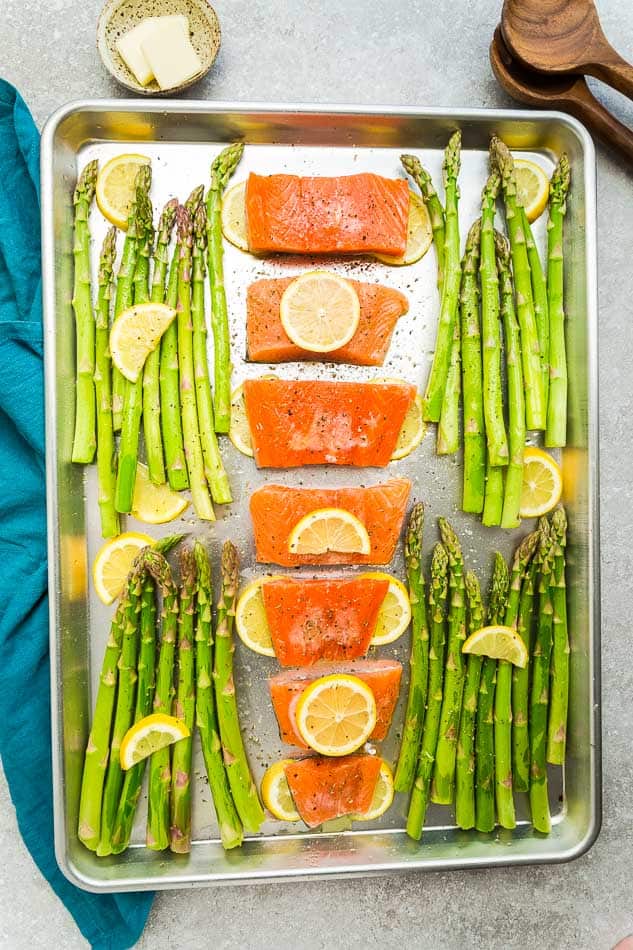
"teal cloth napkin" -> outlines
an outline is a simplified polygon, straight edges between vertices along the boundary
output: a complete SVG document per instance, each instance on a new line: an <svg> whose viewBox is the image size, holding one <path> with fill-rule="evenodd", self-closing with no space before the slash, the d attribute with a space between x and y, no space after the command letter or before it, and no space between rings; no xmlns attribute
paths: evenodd
<svg viewBox="0 0 633 950"><path fill-rule="evenodd" d="M98 950L120 950L134 946L144 927L154 897L151 893L96 895L79 890L61 874L54 855L52 802L45 485L39 191L39 136L29 112L15 88L0 79L0 467L2 486L0 493L0 727L0 752L21 834L38 867L72 915L85 938Z"/></svg>

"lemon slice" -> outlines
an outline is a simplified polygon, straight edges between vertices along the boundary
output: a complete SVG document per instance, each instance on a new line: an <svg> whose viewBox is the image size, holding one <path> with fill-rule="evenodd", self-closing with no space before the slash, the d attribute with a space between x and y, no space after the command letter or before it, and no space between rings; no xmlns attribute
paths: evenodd
<svg viewBox="0 0 633 950"><path fill-rule="evenodd" d="M520 517L525 518L539 517L551 511L559 502L563 488L563 482L562 471L550 454L536 447L529 446L525 448L524 457L523 482L520 506Z"/></svg>
<svg viewBox="0 0 633 950"><path fill-rule="evenodd" d="M294 554L324 554L328 552L369 554L371 550L371 542L366 528L358 518L348 511L340 508L324 508L314 510L302 518L291 531L288 541L288 550Z"/></svg>
<svg viewBox="0 0 633 950"><path fill-rule="evenodd" d="M326 353L342 347L350 341L356 332L360 318L360 302L355 289L349 281L333 273L318 270L305 273L291 281L282 295L280 303L280 319L286 334L295 345L312 352Z"/></svg>
<svg viewBox="0 0 633 950"><path fill-rule="evenodd" d="M372 691L366 683L357 677L346 674L333 674L316 679L300 694L295 713L298 732L309 747L320 754L330 756L342 756L353 753L366 742L376 726L376 702Z"/></svg>
<svg viewBox="0 0 633 950"><path fill-rule="evenodd" d="M98 551L93 564L93 580L96 592L103 604L111 604L124 589L125 583L134 561L140 550L145 547L154 543L153 539L147 535L135 532L126 532L108 540Z"/></svg>
<svg viewBox="0 0 633 950"><path fill-rule="evenodd" d="M99 208L108 221L123 230L127 230L128 224L128 215L135 193L135 181L140 166L150 164L150 159L146 156L138 154L123 154L113 158L106 163L98 174L96 185L96 200Z"/></svg>
<svg viewBox="0 0 633 950"><path fill-rule="evenodd" d="M245 199L246 181L235 184L226 190L222 198L221 216L222 230L225 238L237 248L245 251L249 251L247 236Z"/></svg>
<svg viewBox="0 0 633 950"><path fill-rule="evenodd" d="M268 768L262 779L260 791L264 805L273 816L280 820L293 822L302 820L295 807L285 773L285 767L293 763L292 759L285 759L275 763Z"/></svg>
<svg viewBox="0 0 633 950"><path fill-rule="evenodd" d="M484 627L469 636L462 647L462 653L490 657L496 659L505 660L521 668L526 668L528 661L528 651L522 638L513 628L501 625Z"/></svg>
<svg viewBox="0 0 633 950"><path fill-rule="evenodd" d="M394 796L394 783L392 771L384 760L381 765L370 809L365 814L356 814L351 816L353 821L368 821L376 819L386 812L393 802Z"/></svg>
<svg viewBox="0 0 633 950"><path fill-rule="evenodd" d="M262 594L262 585L269 580L283 579L280 574L259 578L247 585L240 595L237 603L235 620L237 633L244 644L258 654L271 657L275 655L265 610L264 602Z"/></svg>
<svg viewBox="0 0 633 950"><path fill-rule="evenodd" d="M547 205L549 193L549 179L541 167L529 160L514 158L514 164L518 203L524 207L529 222L536 220L542 213Z"/></svg>
<svg viewBox="0 0 633 950"><path fill-rule="evenodd" d="M421 443L426 431L426 424L423 418L423 404L421 395L417 393L407 412L402 424L394 452L392 453L391 460L397 460L406 457Z"/></svg>
<svg viewBox="0 0 633 950"><path fill-rule="evenodd" d="M407 589L398 579L384 572L367 572L360 576L373 579L389 581L389 588L378 614L376 626L371 642L372 647L391 643L398 639L406 630L411 620L411 609Z"/></svg>
<svg viewBox="0 0 633 950"><path fill-rule="evenodd" d="M243 385L240 385L233 391L231 401L231 412L229 433L229 437L234 446L243 454L249 457L253 457L252 441L246 409Z"/></svg>
<svg viewBox="0 0 633 950"><path fill-rule="evenodd" d="M137 468L131 514L137 520L150 524L160 524L169 522L181 515L188 506L188 500L179 493L172 490L167 484L157 485L150 480L149 473L147 466L139 462Z"/></svg>
<svg viewBox="0 0 633 950"><path fill-rule="evenodd" d="M157 346L161 337L176 315L176 310L163 304L150 302L133 306L123 311L113 324L110 334L110 349L113 363L129 381L136 382L142 370L147 357Z"/></svg>
<svg viewBox="0 0 633 950"><path fill-rule="evenodd" d="M431 245L433 236L429 214L424 201L419 195L411 191L410 198L407 239L405 254L401 257L378 254L372 255L380 262L391 265L400 266L413 264L422 258Z"/></svg>
<svg viewBox="0 0 633 950"><path fill-rule="evenodd" d="M122 739L120 749L120 762L122 770L127 770L156 751L190 736L190 731L184 722L170 715L155 713L141 719L130 728Z"/></svg>

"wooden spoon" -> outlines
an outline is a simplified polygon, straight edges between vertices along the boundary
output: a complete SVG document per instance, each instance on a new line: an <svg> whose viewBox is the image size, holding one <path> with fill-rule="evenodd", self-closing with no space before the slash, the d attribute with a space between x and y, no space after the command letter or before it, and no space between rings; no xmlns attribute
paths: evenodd
<svg viewBox="0 0 633 950"><path fill-rule="evenodd" d="M524 67L546 73L572 73L592 75L633 99L633 67L616 52L603 33L593 0L504 0L501 22L503 37L509 51Z"/></svg>
<svg viewBox="0 0 633 950"><path fill-rule="evenodd" d="M492 68L497 80L513 98L533 106L547 109L558 108L570 113L583 122L607 145L616 147L626 158L633 162L633 132L619 121L594 97L582 76L554 76L550 78L526 70L514 61L503 40L501 30L497 26L490 48L490 59Z"/></svg>

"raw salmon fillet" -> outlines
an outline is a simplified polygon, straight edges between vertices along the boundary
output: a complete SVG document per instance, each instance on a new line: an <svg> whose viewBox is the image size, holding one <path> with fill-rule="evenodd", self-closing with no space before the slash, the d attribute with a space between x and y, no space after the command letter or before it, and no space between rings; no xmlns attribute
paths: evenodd
<svg viewBox="0 0 633 950"><path fill-rule="evenodd" d="M358 327L352 339L345 346L327 353L316 353L303 349L292 342L283 328L280 317L280 301L285 290L294 277L273 279L262 279L250 284L247 293L247 337L248 357L249 361L271 363L315 360L323 362L337 362L361 365L382 365L386 355L397 320L408 311L408 298L398 291L383 285L350 280L358 295L360 304L360 318Z"/></svg>
<svg viewBox="0 0 633 950"><path fill-rule="evenodd" d="M298 699L305 688L316 679L334 673L347 673L358 677L368 685L374 694L377 710L377 722L370 738L376 741L382 741L387 735L399 693L402 670L401 664L394 660L356 660L343 666L323 664L309 669L288 671L275 675L268 680L273 707L278 722L281 738L285 743L303 748L308 748L296 729L295 712Z"/></svg>
<svg viewBox="0 0 633 950"><path fill-rule="evenodd" d="M383 467L388 464L394 451L405 416L416 395L415 386L402 382L385 382L365 383L313 380L282 380L271 377L244 381L244 395L255 460L258 467L288 468L316 464L349 465L359 467Z"/></svg>
<svg viewBox="0 0 633 950"><path fill-rule="evenodd" d="M262 176L251 173L247 181L245 199L248 246L253 253L284 252L301 254L354 253L379 253L401 257L406 249L409 206L409 187L405 179L390 179L371 173L334 177L302 177L284 174Z"/></svg>
<svg viewBox="0 0 633 950"><path fill-rule="evenodd" d="M268 580L262 584L263 602L276 656L282 666L307 666L322 660L339 661L352 660L366 654L375 629L379 611L389 589L389 581L382 579L359 576L346 578L304 579L289 578Z"/></svg>
<svg viewBox="0 0 633 950"><path fill-rule="evenodd" d="M262 486L251 495L250 508L254 531L257 560L264 563L273 563L289 567L304 564L389 564L394 554L412 484L405 478L395 478L370 487L322 488L297 488L274 484ZM316 555L289 553L287 541L292 530L301 518L314 510L329 507L343 508L353 514L365 525L370 538L371 550L369 555L332 552Z"/></svg>
<svg viewBox="0 0 633 950"><path fill-rule="evenodd" d="M338 758L312 757L297 760L285 766L285 773L296 808L305 824L312 828L329 820L351 814L365 814L370 809L382 762L378 756L368 755L352 755Z"/></svg>

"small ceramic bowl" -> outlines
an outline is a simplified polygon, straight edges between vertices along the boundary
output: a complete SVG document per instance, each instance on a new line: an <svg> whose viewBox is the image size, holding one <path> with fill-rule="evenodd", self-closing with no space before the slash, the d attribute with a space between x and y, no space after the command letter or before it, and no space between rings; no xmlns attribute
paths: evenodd
<svg viewBox="0 0 633 950"><path fill-rule="evenodd" d="M126 88L140 95L172 94L182 91L200 80L210 69L219 51L221 35L219 22L215 11L206 0L107 0L99 18L97 29L97 47L103 63L113 77ZM171 15L187 15L189 23L191 42L202 63L202 69L198 74L180 85L162 91L154 79L146 86L140 85L120 56L116 48L117 40L146 17Z"/></svg>

